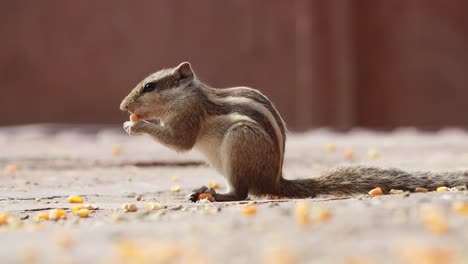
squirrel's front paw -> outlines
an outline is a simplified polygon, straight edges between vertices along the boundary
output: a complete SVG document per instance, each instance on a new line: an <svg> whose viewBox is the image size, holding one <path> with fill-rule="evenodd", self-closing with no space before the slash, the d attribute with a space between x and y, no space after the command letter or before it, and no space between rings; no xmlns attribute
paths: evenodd
<svg viewBox="0 0 468 264"><path fill-rule="evenodd" d="M141 128L142 122L143 121L131 122L133 121L128 121L123 124L123 126L124 130L130 135L138 135L142 134Z"/></svg>

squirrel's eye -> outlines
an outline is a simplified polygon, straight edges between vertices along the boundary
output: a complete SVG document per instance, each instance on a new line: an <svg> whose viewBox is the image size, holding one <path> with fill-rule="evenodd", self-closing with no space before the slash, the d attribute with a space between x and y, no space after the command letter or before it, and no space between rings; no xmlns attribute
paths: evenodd
<svg viewBox="0 0 468 264"><path fill-rule="evenodd" d="M156 84L154 83L146 83L143 89L143 93L149 92L153 91L156 87Z"/></svg>

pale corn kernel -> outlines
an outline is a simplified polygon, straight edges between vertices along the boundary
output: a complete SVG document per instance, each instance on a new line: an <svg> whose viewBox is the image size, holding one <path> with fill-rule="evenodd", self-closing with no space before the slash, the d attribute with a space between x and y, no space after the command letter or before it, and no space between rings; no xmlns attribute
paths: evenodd
<svg viewBox="0 0 468 264"><path fill-rule="evenodd" d="M374 159L374 160L379 158L380 157L380 153L377 150L373 149L369 149L368 152L368 156L370 159Z"/></svg>
<svg viewBox="0 0 468 264"><path fill-rule="evenodd" d="M350 149L346 149L344 152L344 157L349 160L353 159L355 158L355 154L354 150Z"/></svg>
<svg viewBox="0 0 468 264"><path fill-rule="evenodd" d="M137 212L138 210L138 209L135 203L124 203L122 206L123 211L126 212Z"/></svg>
<svg viewBox="0 0 468 264"><path fill-rule="evenodd" d="M380 187L376 187L378 188L375 188L370 191L369 192L368 194L372 196L378 196L383 194L382 189Z"/></svg>
<svg viewBox="0 0 468 264"><path fill-rule="evenodd" d="M452 209L456 212L463 215L468 216L468 202L457 201L452 204Z"/></svg>
<svg viewBox="0 0 468 264"><path fill-rule="evenodd" d="M450 191L466 191L468 189L466 185L459 185L461 186L457 186L450 188Z"/></svg>
<svg viewBox="0 0 468 264"><path fill-rule="evenodd" d="M329 143L325 146L325 150L328 152L334 152L336 151L336 147L335 144L331 143Z"/></svg>
<svg viewBox="0 0 468 264"><path fill-rule="evenodd" d="M209 187L214 189L218 189L220 188L220 184L219 183L214 181L210 181L208 185Z"/></svg>
<svg viewBox="0 0 468 264"><path fill-rule="evenodd" d="M161 204L157 202L150 202L146 204L146 209L149 211L153 211L161 208Z"/></svg>
<svg viewBox="0 0 468 264"><path fill-rule="evenodd" d="M0 216L0 225L5 225L9 223L9 218L10 220L11 216L9 213L1 213Z"/></svg>
<svg viewBox="0 0 468 264"><path fill-rule="evenodd" d="M297 204L295 210L295 215L296 223L301 226L305 226L309 224L310 223L309 210L309 204L305 202L301 202Z"/></svg>
<svg viewBox="0 0 468 264"><path fill-rule="evenodd" d="M415 188L415 192L420 193L424 193L428 192L428 189L420 187L416 187L418 188Z"/></svg>
<svg viewBox="0 0 468 264"><path fill-rule="evenodd" d="M70 234L63 232L59 232L55 234L54 240L57 246L58 246L64 249L70 249L74 244L74 240L71 236Z"/></svg>
<svg viewBox="0 0 468 264"><path fill-rule="evenodd" d="M54 220L56 221L62 219L66 219L67 217L67 212L65 210L61 209L53 209L49 211L49 218L50 220Z"/></svg>
<svg viewBox="0 0 468 264"><path fill-rule="evenodd" d="M70 203L82 203L84 202L84 198L79 196L72 196L74 195L70 196L67 198L67 202Z"/></svg>
<svg viewBox="0 0 468 264"><path fill-rule="evenodd" d="M114 156L118 156L122 154L122 147L120 145L116 144L115 144L113 145L112 146L112 153Z"/></svg>
<svg viewBox="0 0 468 264"><path fill-rule="evenodd" d="M403 190L399 190L391 189L389 193L392 194L402 194L405 192Z"/></svg>
<svg viewBox="0 0 468 264"><path fill-rule="evenodd" d="M435 190L438 192L444 192L448 191L448 187L442 186L443 187L439 187Z"/></svg>
<svg viewBox="0 0 468 264"><path fill-rule="evenodd" d="M34 219L37 222L44 221L48 221L49 219L49 214L47 213L40 213L36 215Z"/></svg>
<svg viewBox="0 0 468 264"><path fill-rule="evenodd" d="M176 185L176 186L171 187L170 191L174 193L180 192L181 189L180 186Z"/></svg>
<svg viewBox="0 0 468 264"><path fill-rule="evenodd" d="M249 204L251 205L247 205L243 207L241 211L243 215L248 216L252 216L256 214L257 212L257 207L253 204Z"/></svg>
<svg viewBox="0 0 468 264"><path fill-rule="evenodd" d="M84 208L79 210L76 213L76 215L80 217L81 218L87 218L89 215L90 211L88 209Z"/></svg>
<svg viewBox="0 0 468 264"><path fill-rule="evenodd" d="M111 217L111 221L113 222L117 222L122 221L127 219L122 215L120 214L113 214Z"/></svg>
<svg viewBox="0 0 468 264"><path fill-rule="evenodd" d="M214 201L214 198L212 194L210 193L201 193L200 195L199 193L198 200L203 200L205 199L211 202Z"/></svg>
<svg viewBox="0 0 468 264"><path fill-rule="evenodd" d="M19 165L11 164L9 165L8 165L4 168L4 172L7 173L11 173L11 174L19 172L21 168L20 167Z"/></svg>
<svg viewBox="0 0 468 264"><path fill-rule="evenodd" d="M442 234L447 233L449 229L447 221L445 217L441 211L439 209L430 207L425 207L421 209L421 219L426 229L433 233L438 234Z"/></svg>
<svg viewBox="0 0 468 264"><path fill-rule="evenodd" d="M172 176L171 179L172 182L177 182L179 179L179 177L177 176Z"/></svg>
<svg viewBox="0 0 468 264"><path fill-rule="evenodd" d="M133 122L137 122L139 120L139 116L135 114L131 114L130 117L130 121Z"/></svg>

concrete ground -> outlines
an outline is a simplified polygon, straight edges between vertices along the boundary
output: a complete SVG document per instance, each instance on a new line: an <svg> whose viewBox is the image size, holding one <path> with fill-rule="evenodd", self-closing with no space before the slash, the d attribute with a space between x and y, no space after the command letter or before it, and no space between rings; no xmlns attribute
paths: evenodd
<svg viewBox="0 0 468 264"><path fill-rule="evenodd" d="M110 127L97 129L92 126L25 126L0 129L0 169L14 164L21 168L16 172L0 171L0 212L8 212L16 219L0 227L0 263L269 263L468 263L468 217L452 209L453 204L460 201L468 202L468 191L413 193L408 196L400 195L337 197L332 196L301 200L268 200L264 198L250 197L257 209L256 214L246 215L242 213L248 202L214 203L188 203L184 196L191 190L214 180L224 186L222 177L203 163L203 157L194 152L178 154L161 146L147 137L130 137L119 128ZM439 170L468 169L468 133L454 129L433 133L424 133L409 129L402 129L388 134L357 130L344 135L325 130L318 130L303 134L290 134L287 142L284 172L287 178L305 178L319 175L320 171L338 165L360 163L409 169ZM70 213L72 206L65 199L70 195L84 196L87 203L98 205L98 209L87 218L78 218ZM63 208L69 211L67 220L35 223L34 216L54 208ZM309 224L299 225L296 214L296 207L304 202L308 204L311 216ZM122 203L136 203L139 209L137 213L122 213ZM160 202L162 208L151 212L145 210L147 202ZM328 219L317 219L317 213L327 211L332 216ZM352 160L345 157L345 149L352 149L354 153ZM336 151L326 151L326 144L335 144ZM180 192L169 191L176 185L180 186ZM141 195L141 201L135 201L137 195Z"/></svg>

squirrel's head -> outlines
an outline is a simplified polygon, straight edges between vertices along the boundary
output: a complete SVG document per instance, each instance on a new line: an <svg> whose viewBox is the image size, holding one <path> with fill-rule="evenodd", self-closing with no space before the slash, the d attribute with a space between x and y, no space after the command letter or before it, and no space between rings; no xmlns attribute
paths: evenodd
<svg viewBox="0 0 468 264"><path fill-rule="evenodd" d="M142 81L125 97L120 106L121 110L130 112L136 114L142 119L151 119L162 118L165 113L170 109L171 105L179 101L178 98L183 97L184 89L196 78L189 62L184 62L174 68L161 70L150 75Z"/></svg>

